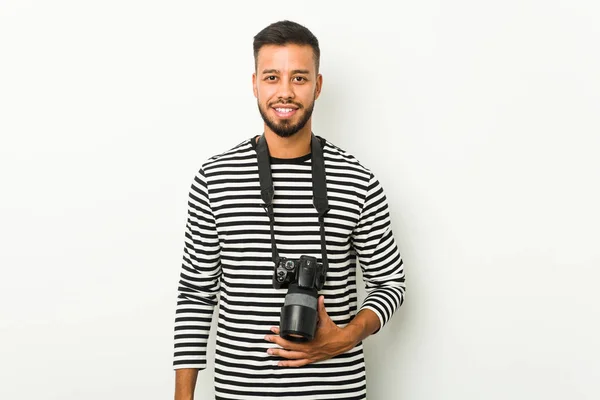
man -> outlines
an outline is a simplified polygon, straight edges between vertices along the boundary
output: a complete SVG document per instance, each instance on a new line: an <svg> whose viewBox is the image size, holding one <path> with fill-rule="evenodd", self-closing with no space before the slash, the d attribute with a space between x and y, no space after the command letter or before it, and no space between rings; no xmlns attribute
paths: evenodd
<svg viewBox="0 0 600 400"><path fill-rule="evenodd" d="M273 264L270 220L261 197L257 156L258 136L254 136L223 153L212 157L203 163L191 186L183 263L179 283L175 327L176 400L192 399L198 370L206 368L206 347L214 306L219 304L214 380L216 399L366 399L366 383L362 341L382 327L403 302L405 289L403 263L391 230L387 202L382 187L372 173L353 156L320 137L314 136L322 150L326 174L329 209L324 218L326 251L329 267L318 301L318 324L314 339L307 342L288 341L279 336L279 316L288 289L273 288ZM274 190L274 234L279 256L297 259L303 255L315 256L322 263L320 220L313 202L311 163L311 115L323 83L319 68L320 53L317 38L305 27L290 21L281 21L267 27L254 37L255 71L253 75L253 89L264 124L264 137L268 146ZM358 310L356 288L356 257L362 269L368 295Z"/></svg>

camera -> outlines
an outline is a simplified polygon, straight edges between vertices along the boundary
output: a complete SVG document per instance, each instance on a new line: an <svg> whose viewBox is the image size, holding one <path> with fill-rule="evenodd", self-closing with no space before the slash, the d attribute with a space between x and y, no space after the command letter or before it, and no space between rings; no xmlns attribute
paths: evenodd
<svg viewBox="0 0 600 400"><path fill-rule="evenodd" d="M318 263L315 257L302 255L299 259L292 259L281 257L276 265L273 276L273 285L275 289L288 288L284 304L281 310L280 321L280 336L285 339L297 342L309 341L313 339L316 329L318 313L318 291L322 289L326 278L326 269L322 264Z"/></svg>

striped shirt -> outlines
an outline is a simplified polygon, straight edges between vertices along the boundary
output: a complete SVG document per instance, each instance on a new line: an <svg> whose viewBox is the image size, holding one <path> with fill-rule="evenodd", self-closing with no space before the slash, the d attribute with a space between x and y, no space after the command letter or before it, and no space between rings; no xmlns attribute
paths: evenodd
<svg viewBox="0 0 600 400"><path fill-rule="evenodd" d="M266 350L275 345L264 340L272 326L277 326L287 289L274 289L272 282L274 266L272 259L270 222L261 199L255 138L249 138L228 151L207 159L194 177L189 194L184 253L179 283L175 320L174 368L206 369L206 348L214 309L218 304L218 318L214 375L216 399L366 399L366 377L362 343L345 353L330 359L295 368L276 366L281 357L268 355ZM405 283L402 259L392 232L387 201L382 187L373 174L352 155L317 136L322 145L330 210L325 217L326 243L329 265L325 285L319 293L324 295L326 311L340 328L349 323L359 310L368 308L378 316L382 328L404 300ZM314 256L321 263L321 240L318 214L312 203L311 154L291 159L270 158L274 188L275 238L280 256L298 259L302 255ZM367 295L359 308L357 302L356 275L357 259L363 275Z"/></svg>

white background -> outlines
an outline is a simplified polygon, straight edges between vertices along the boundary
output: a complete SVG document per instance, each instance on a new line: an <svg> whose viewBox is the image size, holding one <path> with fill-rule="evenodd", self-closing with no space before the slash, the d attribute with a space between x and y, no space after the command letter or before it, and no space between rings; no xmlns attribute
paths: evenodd
<svg viewBox="0 0 600 400"><path fill-rule="evenodd" d="M315 109L313 131L352 153L381 179L390 203L394 232L406 263L407 301L382 332L366 340L369 399L435 400L440 399L600 399L600 293L600 159L600 7L596 1L555 0L364 2L266 2L1 0L0 5L0 399L172 399L175 375L171 368L174 309L183 244L188 189L201 162L263 131L251 86L253 36L271 22L288 18L306 25L321 41L324 89ZM199 374L196 399L212 399L212 364Z"/></svg>

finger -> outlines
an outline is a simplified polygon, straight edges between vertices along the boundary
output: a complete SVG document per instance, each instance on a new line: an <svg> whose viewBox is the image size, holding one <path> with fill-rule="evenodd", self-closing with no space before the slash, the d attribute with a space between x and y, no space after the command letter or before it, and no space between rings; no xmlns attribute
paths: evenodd
<svg viewBox="0 0 600 400"><path fill-rule="evenodd" d="M281 330L277 327L272 327L271 326L270 331L277 335L279 335L280 331Z"/></svg>
<svg viewBox="0 0 600 400"><path fill-rule="evenodd" d="M312 362L308 359L299 359L297 360L292 360L282 361L278 362L278 366L285 367L298 367L306 365Z"/></svg>
<svg viewBox="0 0 600 400"><path fill-rule="evenodd" d="M291 351L279 348L271 348L266 351L270 355L279 356L288 359L292 359L294 360L299 359L303 359L307 358L307 354L303 352L297 351Z"/></svg>
<svg viewBox="0 0 600 400"><path fill-rule="evenodd" d="M267 335L266 337L265 335L265 340L276 344L280 347L288 350L297 351L302 351L306 348L305 347L302 343L297 343L290 341L284 339L279 336L275 335Z"/></svg>

